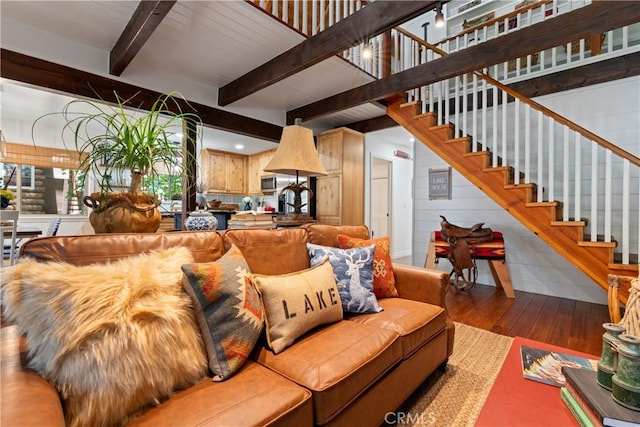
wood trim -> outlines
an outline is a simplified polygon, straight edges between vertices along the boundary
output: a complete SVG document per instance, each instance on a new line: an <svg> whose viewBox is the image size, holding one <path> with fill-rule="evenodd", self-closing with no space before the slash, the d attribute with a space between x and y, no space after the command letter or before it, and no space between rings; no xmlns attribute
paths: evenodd
<svg viewBox="0 0 640 427"><path fill-rule="evenodd" d="M139 4L119 38L110 53L110 73L119 77L140 50L175 4L177 0L142 0Z"/></svg>
<svg viewBox="0 0 640 427"><path fill-rule="evenodd" d="M278 82L342 51L361 42L366 39L381 33L435 7L437 1L380 1L372 3L274 58L268 62L258 67L220 88L218 99L219 105L225 106Z"/></svg>
<svg viewBox="0 0 640 427"><path fill-rule="evenodd" d="M568 13L465 49L416 67L315 102L288 112L287 119L299 117L304 121L360 105L364 103L387 98L411 89L477 70L495 64L550 48L582 38L640 21L640 9L634 1L617 1L615 2L597 2Z"/></svg>

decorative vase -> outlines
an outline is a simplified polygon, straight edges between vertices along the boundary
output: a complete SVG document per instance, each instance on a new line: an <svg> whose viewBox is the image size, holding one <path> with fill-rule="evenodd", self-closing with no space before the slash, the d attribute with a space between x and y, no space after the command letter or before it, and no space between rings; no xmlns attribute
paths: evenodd
<svg viewBox="0 0 640 427"><path fill-rule="evenodd" d="M602 327L606 330L603 336L603 344L601 357L597 364L597 383L608 390L612 390L612 378L617 368L618 358L618 347L620 343L620 335L625 332L625 328L620 325L613 323L604 323Z"/></svg>
<svg viewBox="0 0 640 427"><path fill-rule="evenodd" d="M191 212L185 222L185 226L187 230L191 231L202 230L213 230L217 229L218 223L217 218L209 212L202 210Z"/></svg>
<svg viewBox="0 0 640 427"><path fill-rule="evenodd" d="M251 204L249 203L245 203L244 206L244 210L247 211L251 210Z"/></svg>
<svg viewBox="0 0 640 427"><path fill-rule="evenodd" d="M618 362L616 372L612 379L612 398L620 404L633 410L640 411L640 337L624 334L619 336L621 342L618 347Z"/></svg>

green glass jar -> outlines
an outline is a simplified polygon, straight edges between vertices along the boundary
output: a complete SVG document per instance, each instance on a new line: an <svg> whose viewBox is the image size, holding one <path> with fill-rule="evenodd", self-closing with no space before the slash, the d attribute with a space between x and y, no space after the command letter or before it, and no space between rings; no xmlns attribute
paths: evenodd
<svg viewBox="0 0 640 427"><path fill-rule="evenodd" d="M601 358L597 363L597 380L599 384L608 390L612 390L612 378L616 370L618 361L618 352L617 348L620 342L620 335L625 332L625 328L619 324L611 323L604 323L602 327L606 330L603 336L603 342Z"/></svg>
<svg viewBox="0 0 640 427"><path fill-rule="evenodd" d="M621 342L618 346L618 359L617 368L612 380L612 396L615 401L629 408L636 410L640 410L640 337L624 334L619 336Z"/></svg>

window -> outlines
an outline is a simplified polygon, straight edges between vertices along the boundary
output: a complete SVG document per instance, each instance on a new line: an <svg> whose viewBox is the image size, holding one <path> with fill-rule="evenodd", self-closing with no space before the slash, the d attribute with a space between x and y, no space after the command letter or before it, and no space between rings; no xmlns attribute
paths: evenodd
<svg viewBox="0 0 640 427"><path fill-rule="evenodd" d="M10 143L3 143L4 162L0 164L0 189L5 186L14 192L15 198L11 203L24 214L79 214L83 212L81 203L82 195L77 191L76 172L79 161L77 153L65 150Z"/></svg>

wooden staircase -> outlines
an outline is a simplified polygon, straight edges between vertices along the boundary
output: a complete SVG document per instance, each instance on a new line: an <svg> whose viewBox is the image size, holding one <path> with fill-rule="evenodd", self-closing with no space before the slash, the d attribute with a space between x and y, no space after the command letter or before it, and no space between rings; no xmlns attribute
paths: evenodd
<svg viewBox="0 0 640 427"><path fill-rule="evenodd" d="M498 161L499 167L490 167L492 153L488 150L471 152L471 137L454 138L454 128L452 124L438 125L435 113L420 114L419 104L415 102L406 102L400 97L388 101L387 114L507 211L540 238L588 276L604 289L608 289L608 274L636 276L638 272L638 265L614 264L614 256L615 242L592 242L584 239L587 220L562 221L562 207L559 201L537 201L536 185L531 183L514 185L514 169ZM625 303L628 296L628 287L620 289L620 299Z"/></svg>

